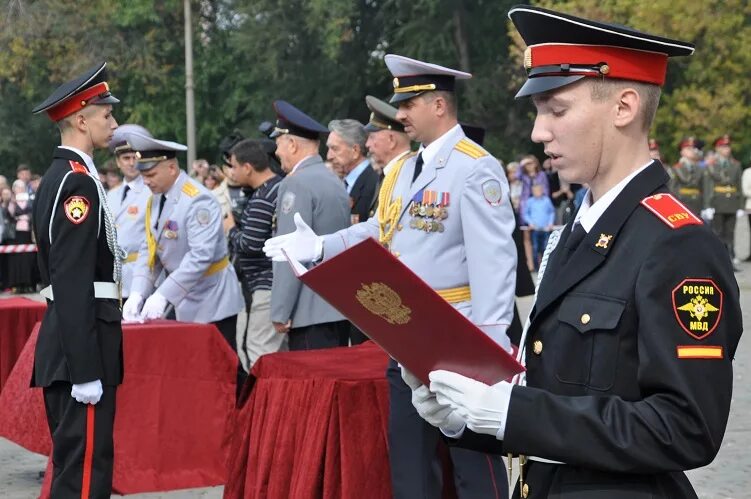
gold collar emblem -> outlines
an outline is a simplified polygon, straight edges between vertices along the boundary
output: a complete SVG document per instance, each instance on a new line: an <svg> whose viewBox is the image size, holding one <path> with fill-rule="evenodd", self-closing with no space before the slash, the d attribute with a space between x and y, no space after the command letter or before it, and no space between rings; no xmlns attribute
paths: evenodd
<svg viewBox="0 0 751 499"><path fill-rule="evenodd" d="M597 243L596 243L595 247L600 248L607 249L609 244L613 237L613 235L609 235L603 234L601 233Z"/></svg>

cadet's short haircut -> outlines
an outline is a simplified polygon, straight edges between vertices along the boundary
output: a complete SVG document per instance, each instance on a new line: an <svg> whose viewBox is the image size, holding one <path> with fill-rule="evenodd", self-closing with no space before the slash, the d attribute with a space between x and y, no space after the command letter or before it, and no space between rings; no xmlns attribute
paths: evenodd
<svg viewBox="0 0 751 499"><path fill-rule="evenodd" d="M244 139L232 147L230 154L235 156L237 162L240 164L248 163L256 172L263 172L269 169L269 159L267 154L258 140L254 139Z"/></svg>
<svg viewBox="0 0 751 499"><path fill-rule="evenodd" d="M421 94L421 96L425 98L427 102L433 102L436 98L441 97L445 101L450 114L453 116L456 116L458 111L457 105L457 101L456 96L454 92L444 91L432 91Z"/></svg>
<svg viewBox="0 0 751 499"><path fill-rule="evenodd" d="M661 88L657 85L646 83L623 80L619 80L596 78L589 78L592 100L600 101L610 97L617 91L627 88L632 88L636 90L640 97L640 114L642 129L647 132L650 129L655 117L659 103L661 94Z"/></svg>
<svg viewBox="0 0 751 499"><path fill-rule="evenodd" d="M364 126L356 120L350 119L343 119L339 120L332 120L328 125L328 129L332 132L334 132L341 136L344 141L351 146L359 146L360 152L363 155L367 154L366 145L368 134Z"/></svg>

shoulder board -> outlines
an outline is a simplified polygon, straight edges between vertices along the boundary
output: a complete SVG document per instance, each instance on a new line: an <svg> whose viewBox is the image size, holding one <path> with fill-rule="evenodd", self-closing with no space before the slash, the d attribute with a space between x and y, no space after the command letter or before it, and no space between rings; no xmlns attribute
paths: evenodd
<svg viewBox="0 0 751 499"><path fill-rule="evenodd" d="M190 197L194 197L199 194L199 189L189 181L184 183L181 190L184 193Z"/></svg>
<svg viewBox="0 0 751 499"><path fill-rule="evenodd" d="M87 167L76 161L70 160L69 159L69 163L73 172L78 173L83 173L87 175L88 171Z"/></svg>
<svg viewBox="0 0 751 499"><path fill-rule="evenodd" d="M465 138L459 141L453 148L475 159L479 159L480 157L487 156L489 153L479 146Z"/></svg>
<svg viewBox="0 0 751 499"><path fill-rule="evenodd" d="M667 193L661 193L642 199L641 204L672 229L676 229L688 225L702 225L703 221L694 214L683 204L671 194Z"/></svg>

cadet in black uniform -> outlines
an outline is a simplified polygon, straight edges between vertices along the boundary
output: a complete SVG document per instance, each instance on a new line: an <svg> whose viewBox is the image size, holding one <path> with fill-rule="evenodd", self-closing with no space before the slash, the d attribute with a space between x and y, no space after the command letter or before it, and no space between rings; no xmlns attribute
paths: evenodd
<svg viewBox="0 0 751 499"><path fill-rule="evenodd" d="M413 387L413 403L423 417L457 439L453 444L481 451L523 455L524 466L513 497L576 499L696 498L684 471L711 463L720 447L728 418L732 388L732 361L742 330L739 292L727 251L702 221L667 191L668 176L660 162L650 159L647 136L665 77L668 57L692 54L694 46L614 25L598 23L539 8L518 5L509 14L528 47L524 60L529 78L516 97L531 96L538 111L531 139L542 144L563 179L591 186L575 218L548 246L541 282L522 343L520 358L526 360L526 386L503 382L490 386L448 371L432 371L429 391L405 371L404 376Z"/></svg>
<svg viewBox="0 0 751 499"><path fill-rule="evenodd" d="M46 100L34 109L33 114L45 112L60 128L62 145L55 150L53 162L41 181L33 211L33 222L42 281L48 286L41 292L48 304L38 337L31 386L43 388L46 412L53 443L53 472L51 496L56 499L77 498L109 498L111 494L113 461L113 430L116 389L123 379L121 315L119 306L122 252L117 245L115 226L92 159L94 148L107 148L117 124L112 114L112 105L120 102L110 93L105 74L105 63L100 63L74 80L62 85Z"/></svg>

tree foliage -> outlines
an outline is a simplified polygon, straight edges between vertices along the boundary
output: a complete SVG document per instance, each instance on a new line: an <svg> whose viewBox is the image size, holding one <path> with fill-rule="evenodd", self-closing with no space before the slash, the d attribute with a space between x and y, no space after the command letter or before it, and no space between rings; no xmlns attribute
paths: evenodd
<svg viewBox="0 0 751 499"><path fill-rule="evenodd" d="M505 14L515 0L193 0L194 64L198 156L218 160L217 143L234 128L253 136L260 121L273 119L272 100L287 99L325 124L331 119L346 117L367 120L364 95L389 96L392 82L381 58L385 53L393 52L473 72L473 79L459 85L460 120L487 127L487 147L504 160L535 148L529 140L534 110L528 101L512 99L525 74L521 68L521 44ZM183 2L179 0L130 0L126 2L91 0L84 5L66 0L10 0L0 18L0 173L9 173L22 161L41 173L58 138L54 125L42 117L31 116L29 111L59 84L100 60L108 60L112 91L122 100L115 113L120 123L138 122L162 138L186 141ZM743 160L751 149L751 136L743 136L751 123L749 76L751 33L749 3L743 0L693 2L688 0L653 0L645 3L622 0L545 0L535 3L576 14L630 25L644 30L697 43L695 57L672 60L654 133L672 160L673 145L688 133L709 140L725 132L734 135Z"/></svg>

